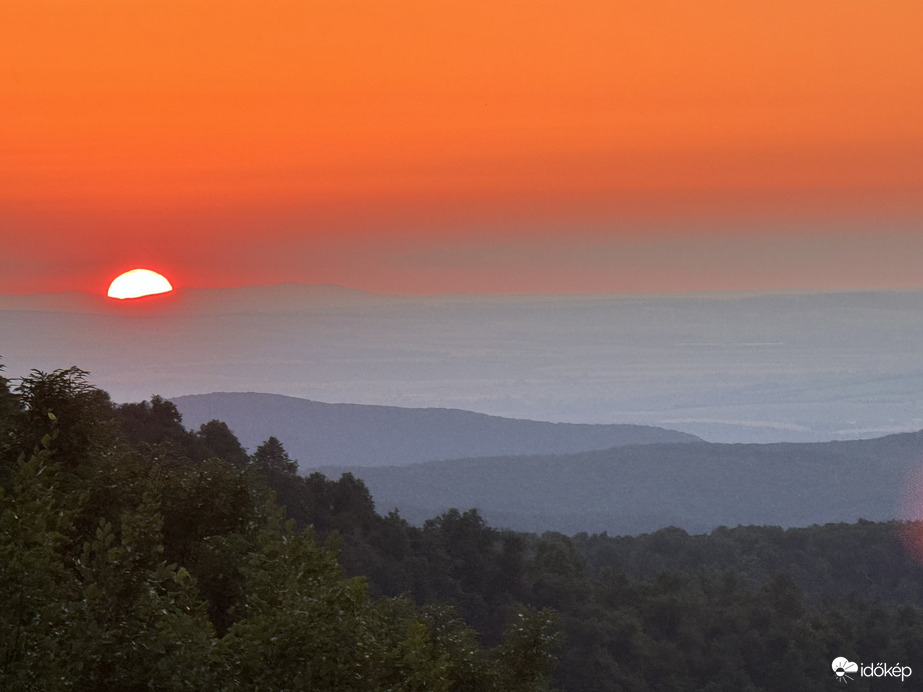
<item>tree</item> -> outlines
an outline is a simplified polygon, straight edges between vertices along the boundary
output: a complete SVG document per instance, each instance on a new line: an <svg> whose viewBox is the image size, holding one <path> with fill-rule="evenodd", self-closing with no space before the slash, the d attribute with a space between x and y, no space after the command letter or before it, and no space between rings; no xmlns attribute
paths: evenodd
<svg viewBox="0 0 923 692"><path fill-rule="evenodd" d="M53 437L53 449L59 460L68 468L73 469L89 455L99 451L112 441L112 405L107 393L90 384L88 380L89 373L76 367L46 372L33 369L28 377L22 377L13 389L18 397L21 411L14 427L15 444L19 451L28 454L41 447L46 434Z"/></svg>
<svg viewBox="0 0 923 692"><path fill-rule="evenodd" d="M475 633L448 607L421 608L406 597L371 597L365 578L345 575L338 550L347 539L358 567L370 558L384 560L389 547L399 546L405 557L421 546L420 532L396 516L379 518L366 485L349 473L332 482L317 474L302 479L279 442L271 437L243 470L207 451L210 446L232 453L240 447L225 424L213 421L194 435L183 429L174 405L156 397L150 403L112 409L108 396L92 387L78 368L48 374L35 371L14 391L13 436L20 450L0 497L0 689L196 690L200 689L475 690L541 689L550 660L550 620L523 609L498 646L484 649ZM476 513L455 514L445 523L445 536L458 542L458 561L478 558L488 568L493 534ZM273 484L290 492L304 516L323 516L329 525L326 542L319 546L312 527L300 532L274 501ZM457 564L477 600L477 580Z"/></svg>
<svg viewBox="0 0 923 692"><path fill-rule="evenodd" d="M59 488L60 465L53 462L51 450L41 449L29 457L20 456L9 494L0 488L0 624L0 687L7 689L52 688L56 677L68 668L66 645L62 641L62 633L67 631L68 605L76 601L77 583L61 551L69 539L74 511Z"/></svg>
<svg viewBox="0 0 923 692"><path fill-rule="evenodd" d="M11 495L0 491L0 603L0 688L7 690L56 689L201 689L214 687L217 661L212 654L214 634L191 577L184 567L164 564L156 496L148 493L139 506L124 508L117 524L101 518L93 536L81 542L74 520L83 511L81 491L66 492L61 482L67 471L46 448L19 462Z"/></svg>
<svg viewBox="0 0 923 692"><path fill-rule="evenodd" d="M429 631L412 606L390 600L370 602L364 580L344 578L333 551L317 545L310 531L296 533L290 521L280 532L263 531L257 550L248 555L244 568L247 585L247 598L244 615L220 642L220 653L229 663L233 680L244 680L255 689L306 689L354 691L379 690L450 690L450 667L447 657L436 655Z"/></svg>
<svg viewBox="0 0 923 692"><path fill-rule="evenodd" d="M198 461L208 456L201 438L185 428L182 423L182 417L174 403L155 394L149 402L128 403L117 406L115 412L121 424L121 429L130 444L137 449L146 450L155 447L164 447L169 449L172 453L188 459Z"/></svg>
<svg viewBox="0 0 923 692"><path fill-rule="evenodd" d="M163 551L165 560L185 566L195 578L202 598L207 602L209 616L219 635L223 635L234 618L232 611L244 598L243 578L240 572L243 556L251 547L250 528L261 521L254 492L245 478L228 463L218 458L211 458L195 465L175 463L165 468L161 465L160 472L152 482L160 496L159 510L162 517Z"/></svg>
<svg viewBox="0 0 923 692"><path fill-rule="evenodd" d="M293 475L297 473L298 463L291 459L280 441L276 437L272 436L260 445L251 457L251 461L257 469L264 472L288 474Z"/></svg>
<svg viewBox="0 0 923 692"><path fill-rule="evenodd" d="M207 423L201 425L197 435L202 442L207 455L222 459L238 470L244 470L249 460L247 453L227 424L218 420L212 420Z"/></svg>
<svg viewBox="0 0 923 692"><path fill-rule="evenodd" d="M79 689L141 690L146 689L198 690L218 687L219 662L214 652L214 629L207 615L206 604L200 600L196 583L186 567L164 561L158 498L154 492L148 492L139 506L125 510L117 526L102 519L93 538L84 543L75 564L79 579L79 599L74 608L70 628L73 658L79 662L74 679Z"/></svg>
<svg viewBox="0 0 923 692"><path fill-rule="evenodd" d="M552 610L537 611L530 609L523 609L515 617L504 633L501 643L492 654L496 657L499 684L496 689L511 692L532 692L543 689L548 689L557 660L556 651L561 642L556 616Z"/></svg>
<svg viewBox="0 0 923 692"><path fill-rule="evenodd" d="M15 417L20 408L18 399L9 388L9 380L2 375L5 366L0 362L0 488L4 485L16 458L13 435L14 431Z"/></svg>

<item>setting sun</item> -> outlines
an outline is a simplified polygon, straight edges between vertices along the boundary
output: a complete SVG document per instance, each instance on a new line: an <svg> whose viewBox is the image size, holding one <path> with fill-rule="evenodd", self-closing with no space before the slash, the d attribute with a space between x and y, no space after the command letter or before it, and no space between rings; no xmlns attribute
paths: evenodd
<svg viewBox="0 0 923 692"><path fill-rule="evenodd" d="M107 295L111 298L122 299L129 299L173 291L173 287L167 279L158 273L145 269L135 269L122 274L112 281L109 287Z"/></svg>

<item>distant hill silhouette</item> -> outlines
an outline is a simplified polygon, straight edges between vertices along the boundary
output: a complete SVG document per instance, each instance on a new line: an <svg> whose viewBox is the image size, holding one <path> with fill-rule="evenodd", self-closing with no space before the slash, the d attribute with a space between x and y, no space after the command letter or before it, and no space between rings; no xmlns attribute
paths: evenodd
<svg viewBox="0 0 923 692"><path fill-rule="evenodd" d="M324 403L273 394L247 393L214 393L176 397L172 399L183 416L184 424L194 428L212 419L225 421L245 446L252 450L272 435L282 441L291 457L298 460L302 471L325 465L374 466L402 465L449 458L551 453L560 454L626 445L697 442L699 437L652 426L554 423L504 418L455 409L428 408L420 409L368 405Z"/></svg>
<svg viewBox="0 0 923 692"><path fill-rule="evenodd" d="M7 378L76 365L92 374L92 380L118 402L136 402L156 394L167 397L223 391L260 391L338 402L375 402L397 406L469 409L513 419L648 425L683 431L712 441L757 443L847 440L910 431L920 427L919 393L923 388L923 365L919 345L923 339L923 290L846 293L487 296L480 295L386 296L329 285L284 285L202 289L179 287L171 293L126 302L86 293L0 295L0 353Z"/></svg>
<svg viewBox="0 0 923 692"><path fill-rule="evenodd" d="M368 484L379 512L398 508L404 517L416 523L451 508L477 508L491 525L536 532L554 530L568 534L606 531L612 534L638 534L674 524L690 532L705 532L722 525L756 524L790 527L865 519L878 521L899 518L906 491L923 494L923 488L912 480L914 471L923 468L923 431L868 440L821 443L727 444L705 443L633 446L575 454L485 458L442 461L397 468L322 469L330 478L351 469Z"/></svg>

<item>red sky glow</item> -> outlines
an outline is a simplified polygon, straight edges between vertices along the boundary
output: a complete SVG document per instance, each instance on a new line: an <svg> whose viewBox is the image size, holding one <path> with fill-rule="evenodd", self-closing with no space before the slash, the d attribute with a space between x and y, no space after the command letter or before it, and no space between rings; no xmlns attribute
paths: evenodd
<svg viewBox="0 0 923 692"><path fill-rule="evenodd" d="M114 276L133 266L154 268L178 286L231 286L285 282L333 283L380 292L590 292L923 287L923 113L923 6L916 0L840 0L581 2L447 0L443 2L244 0L13 0L0 13L0 292L104 291Z"/></svg>

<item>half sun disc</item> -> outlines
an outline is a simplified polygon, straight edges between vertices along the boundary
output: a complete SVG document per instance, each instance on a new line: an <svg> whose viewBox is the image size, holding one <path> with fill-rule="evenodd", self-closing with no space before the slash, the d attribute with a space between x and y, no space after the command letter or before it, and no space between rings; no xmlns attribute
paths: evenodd
<svg viewBox="0 0 923 692"><path fill-rule="evenodd" d="M135 269L122 274L112 281L107 294L109 298L124 299L135 298L168 292L174 289L166 278L155 272L145 269Z"/></svg>

